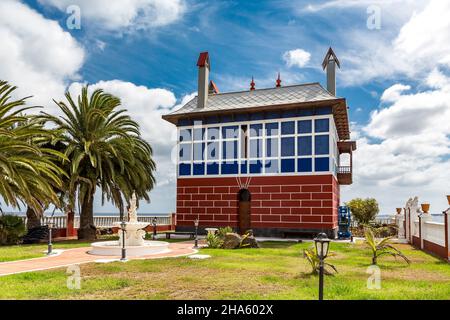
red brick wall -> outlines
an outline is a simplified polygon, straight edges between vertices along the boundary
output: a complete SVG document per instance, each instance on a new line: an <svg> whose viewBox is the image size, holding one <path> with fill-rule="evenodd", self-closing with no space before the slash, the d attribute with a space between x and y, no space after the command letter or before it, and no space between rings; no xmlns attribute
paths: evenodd
<svg viewBox="0 0 450 320"><path fill-rule="evenodd" d="M248 188L251 193L251 228L275 228L331 230L337 228L337 214L339 203L339 185L336 179L331 175L316 175L312 176L277 176L253 177ZM223 178L180 178L177 182L177 226L184 226L189 227L193 226L193 220L198 216L202 227L212 226L216 227L225 226L238 227L238 195L239 188L235 177L225 177ZM243 183L248 178L242 178Z"/></svg>

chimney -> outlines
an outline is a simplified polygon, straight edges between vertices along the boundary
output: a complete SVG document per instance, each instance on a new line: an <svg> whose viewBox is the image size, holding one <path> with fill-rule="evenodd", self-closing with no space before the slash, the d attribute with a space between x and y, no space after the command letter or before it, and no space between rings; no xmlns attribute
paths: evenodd
<svg viewBox="0 0 450 320"><path fill-rule="evenodd" d="M197 63L198 69L198 89L197 108L205 108L207 103L208 96L209 90L209 75L210 67L209 56L208 52L201 52Z"/></svg>
<svg viewBox="0 0 450 320"><path fill-rule="evenodd" d="M323 61L322 66L324 70L326 67L327 81L327 89L332 95L336 96L336 64L340 69L340 63L334 52L331 47L330 47Z"/></svg>

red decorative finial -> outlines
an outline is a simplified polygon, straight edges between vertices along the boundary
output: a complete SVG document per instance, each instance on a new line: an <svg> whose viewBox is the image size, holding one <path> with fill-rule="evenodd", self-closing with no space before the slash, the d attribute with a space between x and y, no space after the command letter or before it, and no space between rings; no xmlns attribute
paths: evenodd
<svg viewBox="0 0 450 320"><path fill-rule="evenodd" d="M255 90L255 84L253 76L252 75L252 80L250 84L251 85L250 90L251 91Z"/></svg>
<svg viewBox="0 0 450 320"><path fill-rule="evenodd" d="M281 83L280 72L278 72L278 77L276 81L276 87L281 87Z"/></svg>

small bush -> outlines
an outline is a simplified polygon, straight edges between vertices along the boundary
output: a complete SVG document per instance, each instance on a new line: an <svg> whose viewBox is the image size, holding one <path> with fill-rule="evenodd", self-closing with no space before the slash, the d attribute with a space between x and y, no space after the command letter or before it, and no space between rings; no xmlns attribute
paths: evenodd
<svg viewBox="0 0 450 320"><path fill-rule="evenodd" d="M19 217L14 215L2 215L0 218L0 245L8 245L15 244L19 243L21 238L26 234L26 227L23 220Z"/></svg>
<svg viewBox="0 0 450 320"><path fill-rule="evenodd" d="M219 228L216 233L208 233L206 239L208 246L208 248L222 248L225 238L226 234L228 233L232 233L233 231L232 227L226 226L228 227Z"/></svg>

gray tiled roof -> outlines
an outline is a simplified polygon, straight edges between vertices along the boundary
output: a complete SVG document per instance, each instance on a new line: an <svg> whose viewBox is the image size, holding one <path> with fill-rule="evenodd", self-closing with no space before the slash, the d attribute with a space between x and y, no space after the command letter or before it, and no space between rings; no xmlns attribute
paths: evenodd
<svg viewBox="0 0 450 320"><path fill-rule="evenodd" d="M320 101L336 99L336 97L331 94L318 83L310 83L301 85L285 86L277 88L263 89L259 89L252 91L247 91L213 94L208 95L207 106L204 108L197 108L197 96L191 100L181 108L171 113L170 115L178 115L187 114L193 112L202 112L226 110L246 108L288 104Z"/></svg>

